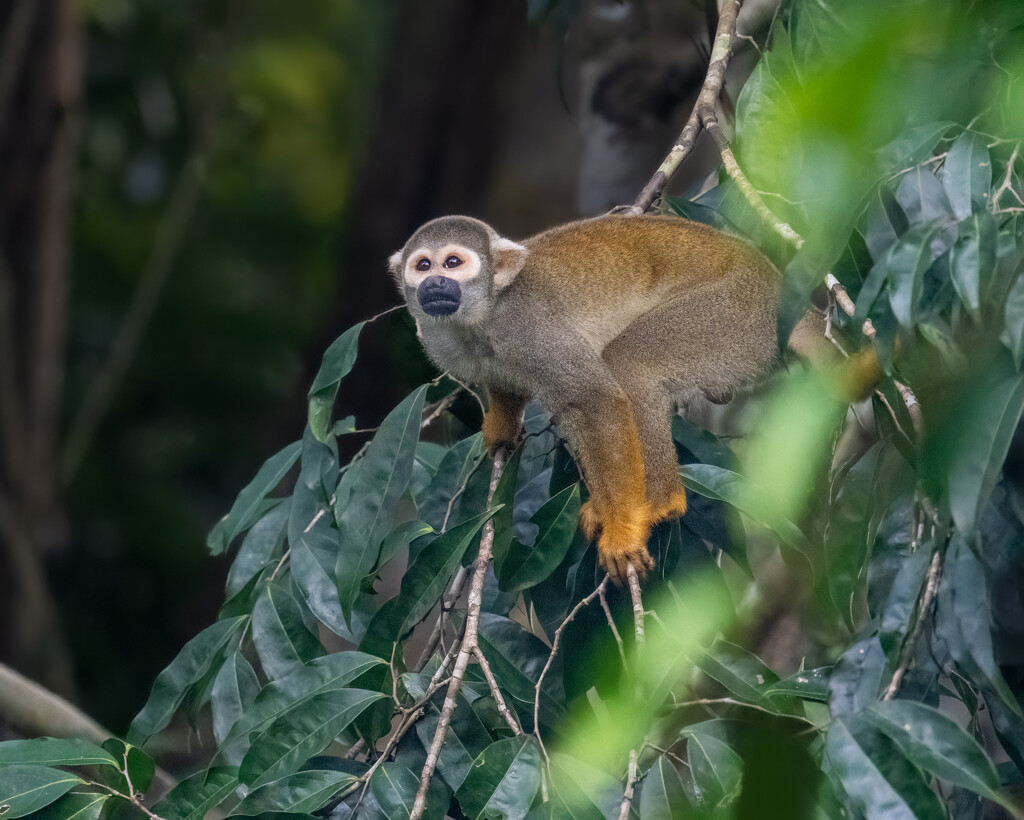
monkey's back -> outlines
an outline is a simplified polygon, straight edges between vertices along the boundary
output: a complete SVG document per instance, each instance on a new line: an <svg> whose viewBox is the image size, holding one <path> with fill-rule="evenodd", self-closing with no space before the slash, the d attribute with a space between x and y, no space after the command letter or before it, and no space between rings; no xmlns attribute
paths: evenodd
<svg viewBox="0 0 1024 820"><path fill-rule="evenodd" d="M780 276L770 261L753 246L709 226L674 217L640 216L611 216L571 223L545 231L526 241L531 255L515 284L543 298L555 315L564 314L567 323L575 326L600 351L640 316L680 294L679 321L706 326L709 333L724 330L723 324L741 327L754 345L775 355L775 322Z"/></svg>

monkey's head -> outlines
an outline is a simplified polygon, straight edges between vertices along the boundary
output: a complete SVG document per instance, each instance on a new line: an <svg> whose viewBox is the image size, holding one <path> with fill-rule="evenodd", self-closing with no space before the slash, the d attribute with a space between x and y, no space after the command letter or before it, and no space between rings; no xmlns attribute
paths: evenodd
<svg viewBox="0 0 1024 820"><path fill-rule="evenodd" d="M527 254L526 248L500 236L484 222L464 216L449 216L433 220L423 225L413 234L404 247L390 258L389 267L398 287L405 297L409 310L418 320L451 321L478 323L487 319L495 295L510 283L522 268Z"/></svg>

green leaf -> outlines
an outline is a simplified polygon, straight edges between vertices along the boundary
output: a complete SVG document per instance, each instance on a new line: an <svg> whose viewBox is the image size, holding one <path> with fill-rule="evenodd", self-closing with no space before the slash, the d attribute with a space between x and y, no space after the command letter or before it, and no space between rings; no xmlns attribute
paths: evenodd
<svg viewBox="0 0 1024 820"><path fill-rule="evenodd" d="M839 659L829 679L829 706L833 715L842 715L860 712L876 700L881 690L883 677L886 670L886 656L877 634L850 646Z"/></svg>
<svg viewBox="0 0 1024 820"><path fill-rule="evenodd" d="M148 790L155 776L155 761L147 753L137 746L125 742L117 738L111 738L103 743L103 748L111 754L120 764L117 775L113 779L115 787L124 793L132 791L142 793Z"/></svg>
<svg viewBox="0 0 1024 820"><path fill-rule="evenodd" d="M225 740L234 724L245 714L260 690L260 685L255 672L241 652L235 651L227 660L220 669L214 682L211 701L214 737L219 746Z"/></svg>
<svg viewBox="0 0 1024 820"><path fill-rule="evenodd" d="M740 699L750 703L760 703L762 699L762 687L777 681L778 677L759 658L740 647L725 641L717 641L710 652L698 654L694 660L695 665L704 671L708 676L722 684L727 690Z"/></svg>
<svg viewBox="0 0 1024 820"><path fill-rule="evenodd" d="M42 766L26 765L12 765L0 769L0 813L5 819L22 817L43 808L58 799L72 788L85 782L81 778L63 771Z"/></svg>
<svg viewBox="0 0 1024 820"><path fill-rule="evenodd" d="M982 393L968 402L968 407L959 415L962 421L956 433L956 449L947 473L950 510L956 526L966 538L973 540L979 514L987 503L1000 474L1015 430L1024 410L1024 376L1015 375L990 385L977 386Z"/></svg>
<svg viewBox="0 0 1024 820"><path fill-rule="evenodd" d="M829 698L828 685L832 667L822 667L796 673L767 686L763 694L767 697L794 697L805 700L823 703L827 703Z"/></svg>
<svg viewBox="0 0 1024 820"><path fill-rule="evenodd" d="M575 483L553 496L532 516L531 521L539 527L539 532L532 546L525 546L516 539L512 539L510 550L500 566L496 565L500 588L507 592L517 592L531 587L548 577L560 563L566 554L573 540L578 524L580 504L579 484Z"/></svg>
<svg viewBox="0 0 1024 820"><path fill-rule="evenodd" d="M882 647L894 662L898 662L898 656L915 610L935 547L934 543L928 542L900 561L899 566L886 600L879 632L879 637Z"/></svg>
<svg viewBox="0 0 1024 820"><path fill-rule="evenodd" d="M102 793L72 793L66 794L44 808L32 814L33 820L99 820L105 806L111 795Z"/></svg>
<svg viewBox="0 0 1024 820"><path fill-rule="evenodd" d="M284 678L272 682L262 689L252 704L230 730L228 737L220 744L221 752L230 761L240 760L245 749L249 747L248 736L253 732L264 728L270 723L315 696L329 691L342 689L371 671L385 669L386 663L381 658L354 651L345 651L332 654L315 660Z"/></svg>
<svg viewBox="0 0 1024 820"><path fill-rule="evenodd" d="M492 506L502 505L502 510L495 518L493 523L494 529L493 548L494 566L500 567L512 543L515 508L515 498L518 485L519 470L524 447L518 447L507 460L491 501Z"/></svg>
<svg viewBox="0 0 1024 820"><path fill-rule="evenodd" d="M265 673L271 680L283 677L324 652L319 640L306 625L299 602L292 593L289 584L274 582L267 586L254 607L252 619L252 632L254 645Z"/></svg>
<svg viewBox="0 0 1024 820"><path fill-rule="evenodd" d="M874 703L864 714L866 720L890 738L910 761L923 770L946 782L963 787L997 802L1006 804L998 792L1000 783L995 767L979 744L953 721L935 709L922 703L905 699Z"/></svg>
<svg viewBox="0 0 1024 820"><path fill-rule="evenodd" d="M553 792L551 817L560 820L613 820L618 817L622 796L622 786L619 780L611 776L607 771L589 765L574 757L556 752L551 755L551 768Z"/></svg>
<svg viewBox="0 0 1024 820"><path fill-rule="evenodd" d="M308 396L308 426L318 441L324 442L328 441L331 424L331 417L340 382L351 370L356 360L358 339L365 322L359 322L345 332L328 347L324 354L320 368L310 388Z"/></svg>
<svg viewBox="0 0 1024 820"><path fill-rule="evenodd" d="M459 565L463 556L484 524L499 508L492 508L483 514L460 524L437 537L421 550L403 576L399 595L387 602L371 620L366 637L360 646L361 650L390 658L391 646L423 619L438 602Z"/></svg>
<svg viewBox="0 0 1024 820"><path fill-rule="evenodd" d="M348 621L363 580L376 563L382 541L392 527L395 512L411 476L426 389L425 385L417 389L387 416L372 440L363 459L358 464L358 486L351 496L338 522L341 539L335 573L342 610Z"/></svg>
<svg viewBox="0 0 1024 820"><path fill-rule="evenodd" d="M789 521L783 519L767 522L753 510L749 501L748 485L743 475L730 470L709 464L688 464L680 467L679 471L687 488L703 496L728 503L760 524L772 530L788 545L802 552L807 550L806 538L796 525Z"/></svg>
<svg viewBox="0 0 1024 820"><path fill-rule="evenodd" d="M672 820L682 814L689 806L678 772L665 755L660 755L650 767L643 781L639 804L640 820Z"/></svg>
<svg viewBox="0 0 1024 820"><path fill-rule="evenodd" d="M991 605L986 583L984 567L959 532L954 532L948 546L937 598L936 631L945 643L954 660L968 678L994 689L1008 708L1020 717L1021 710L1013 693L1006 682L995 659L990 621Z"/></svg>
<svg viewBox="0 0 1024 820"><path fill-rule="evenodd" d="M942 250L936 248L933 242L938 231L937 226L931 223L913 227L900 238L887 254L885 266L890 284L890 304L894 315L902 326L909 328L918 322L924 285L924 273Z"/></svg>
<svg viewBox="0 0 1024 820"><path fill-rule="evenodd" d="M318 754L328 747L335 737L372 704L386 696L379 692L357 689L336 689L314 695L272 722L254 738L239 767L239 780L254 789L294 772L311 756Z"/></svg>
<svg viewBox="0 0 1024 820"><path fill-rule="evenodd" d="M990 155L984 139L975 132L965 132L954 141L947 154L944 165L939 175L957 219L963 220L970 216L973 210L983 209L987 207L992 179L992 167Z"/></svg>
<svg viewBox="0 0 1024 820"><path fill-rule="evenodd" d="M939 820L946 815L937 796L931 791L918 771L899 750L855 716L835 718L829 728L826 743L827 763L838 776L843 788L854 804L865 816L883 818L887 820Z"/></svg>
<svg viewBox="0 0 1024 820"><path fill-rule="evenodd" d="M370 778L370 789L387 820L407 820L411 811L419 785L419 777L408 768L398 763L387 763L380 767ZM448 800L442 799L446 792L442 784L434 780L427 795L427 805L423 815L424 820L441 820L445 815L445 811L448 807Z"/></svg>
<svg viewBox="0 0 1024 820"><path fill-rule="evenodd" d="M496 817L519 820L526 815L540 786L540 752L532 736L521 735L496 741L478 755L471 770L456 795L463 812L473 820Z"/></svg>
<svg viewBox="0 0 1024 820"><path fill-rule="evenodd" d="M1019 369L1024 358L1024 276L1018 276L1014 282L1007 296L1005 306L1005 329L1002 339L1013 356L1015 366Z"/></svg>
<svg viewBox="0 0 1024 820"><path fill-rule="evenodd" d="M154 814L167 820L203 820L209 812L230 796L238 785L237 767L214 767L208 770L201 771L181 781L160 801L153 808Z"/></svg>
<svg viewBox="0 0 1024 820"><path fill-rule="evenodd" d="M269 783L250 792L235 808L232 813L254 815L274 811L311 814L329 803L334 796L359 780L354 774L338 771L321 769L306 771L300 771Z"/></svg>
<svg viewBox="0 0 1024 820"><path fill-rule="evenodd" d="M256 575L281 554L284 543L290 505L287 499L282 499L274 504L249 530L244 537L229 570L226 585L227 596L233 596L240 592Z"/></svg>
<svg viewBox="0 0 1024 820"><path fill-rule="evenodd" d="M472 474L485 459L482 443L482 437L479 433L455 443L444 456L428 488L418 504L418 516L433 527L439 533L445 525L450 527L460 522L459 511L461 495L457 496ZM451 503L451 515L447 512Z"/></svg>
<svg viewBox="0 0 1024 820"><path fill-rule="evenodd" d="M246 615L216 622L202 631L188 642L171 663L157 676L146 704L134 719L128 731L128 739L139 746L167 725L173 715L193 686L203 678L220 658L226 646L236 638L249 619Z"/></svg>
<svg viewBox="0 0 1024 820"><path fill-rule="evenodd" d="M961 224L960 234L950 253L950 273L955 288L962 303L976 318L979 314L981 304L989 289L989 284L995 271L998 236L996 223L991 214L983 211L972 216L969 221Z"/></svg>
<svg viewBox="0 0 1024 820"><path fill-rule="evenodd" d="M718 730L718 720L688 726L682 732L687 738L687 755L695 785L699 792L702 802L718 808L730 805L739 796L743 770L743 761L739 754L732 749Z"/></svg>
<svg viewBox="0 0 1024 820"><path fill-rule="evenodd" d="M238 535L253 525L266 511L264 504L266 497L278 484L295 463L301 451L302 442L294 442L267 460L250 483L240 492L229 513L214 526L207 538L207 547L214 556L223 553Z"/></svg>
<svg viewBox="0 0 1024 820"><path fill-rule="evenodd" d="M331 525L327 517L322 517L291 541L290 567L296 586L309 609L321 622L336 634L355 642L354 636L344 617L334 576L339 547L338 532Z"/></svg>
<svg viewBox="0 0 1024 820"><path fill-rule="evenodd" d="M97 765L116 766L121 764L106 751L93 743L79 739L40 738L28 740L13 740L0 743L0 766L13 763L52 766Z"/></svg>

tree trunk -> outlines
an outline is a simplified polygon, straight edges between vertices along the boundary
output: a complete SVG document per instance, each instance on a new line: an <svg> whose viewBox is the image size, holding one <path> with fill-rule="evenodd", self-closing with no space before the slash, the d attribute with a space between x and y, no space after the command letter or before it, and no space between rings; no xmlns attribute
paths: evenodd
<svg viewBox="0 0 1024 820"><path fill-rule="evenodd" d="M81 35L75 0L0 0L0 359L0 624L0 658L56 691L67 693L71 687L70 667L45 570L46 553L64 541L57 474L57 449L65 343L68 266L69 228L75 172L81 74Z"/></svg>

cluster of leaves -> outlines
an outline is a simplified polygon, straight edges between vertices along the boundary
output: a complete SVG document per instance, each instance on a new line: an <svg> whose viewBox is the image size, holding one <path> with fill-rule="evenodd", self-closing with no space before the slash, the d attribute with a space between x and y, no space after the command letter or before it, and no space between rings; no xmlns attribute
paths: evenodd
<svg viewBox="0 0 1024 820"><path fill-rule="evenodd" d="M125 742L99 747L39 740L0 745L0 801L9 816L98 817L105 805L135 814L151 773L142 747L182 710L194 717L209 705L216 750L210 766L183 781L148 811L160 818L198 818L213 810L237 816L408 818L445 701L445 684L466 617L457 596L486 523L494 528L493 554L482 597L478 642L512 720L505 717L480 666L469 666L427 795L426 817L597 818L629 815L640 819L749 813L846 817L979 817L1024 780L1024 582L1024 509L1008 457L1023 408L1024 228L1018 143L999 136L997 114L982 112L994 135L943 117L943 98L897 115L886 107L884 74L835 68L898 64L913 31L919 56L956 21L907 3L882 31L864 21L878 9L794 2L737 105L740 159L762 181L767 164L745 139L776 147L781 168L799 145L805 166L773 180L778 212L808 238L796 255L765 241L788 277L781 324L810 280L831 269L857 299L852 332L870 317L885 367L914 386L926 411L921 431L892 382L854 415L812 373L783 376L760 400L757 432L729 444L677 418L672 429L692 498L685 518L656 527L649 546L658 566L643 593L650 618L644 642L635 639L630 601L618 590L599 597L596 556L575 526L584 485L544 411L528 409L523 444L509 460L491 500L479 434L440 444L419 438L445 388L425 384L397 405L353 461L340 464L337 439L354 433L354 419L332 420L339 384L355 362L360 324L332 344L311 389L305 436L267 461L208 539L214 554L237 546L219 619L189 642L156 681ZM747 601L753 591L801 619L808 661L778 673L751 651ZM672 203L691 217L757 232L753 216L735 186L725 182L693 203ZM788 567L789 587L780 593L757 585L776 548ZM829 148L845 189L807 180ZM959 55L942 74L948 81L975 76L976 62ZM828 117L863 117L856 141L829 127ZM984 31L992 56L1013 28L1004 21ZM848 347L856 337L833 311L835 335ZM991 94L1020 93L1009 70ZM289 494L278 489L287 475L297 476ZM866 83L845 92L828 81ZM399 591L383 592L400 573Z"/></svg>

